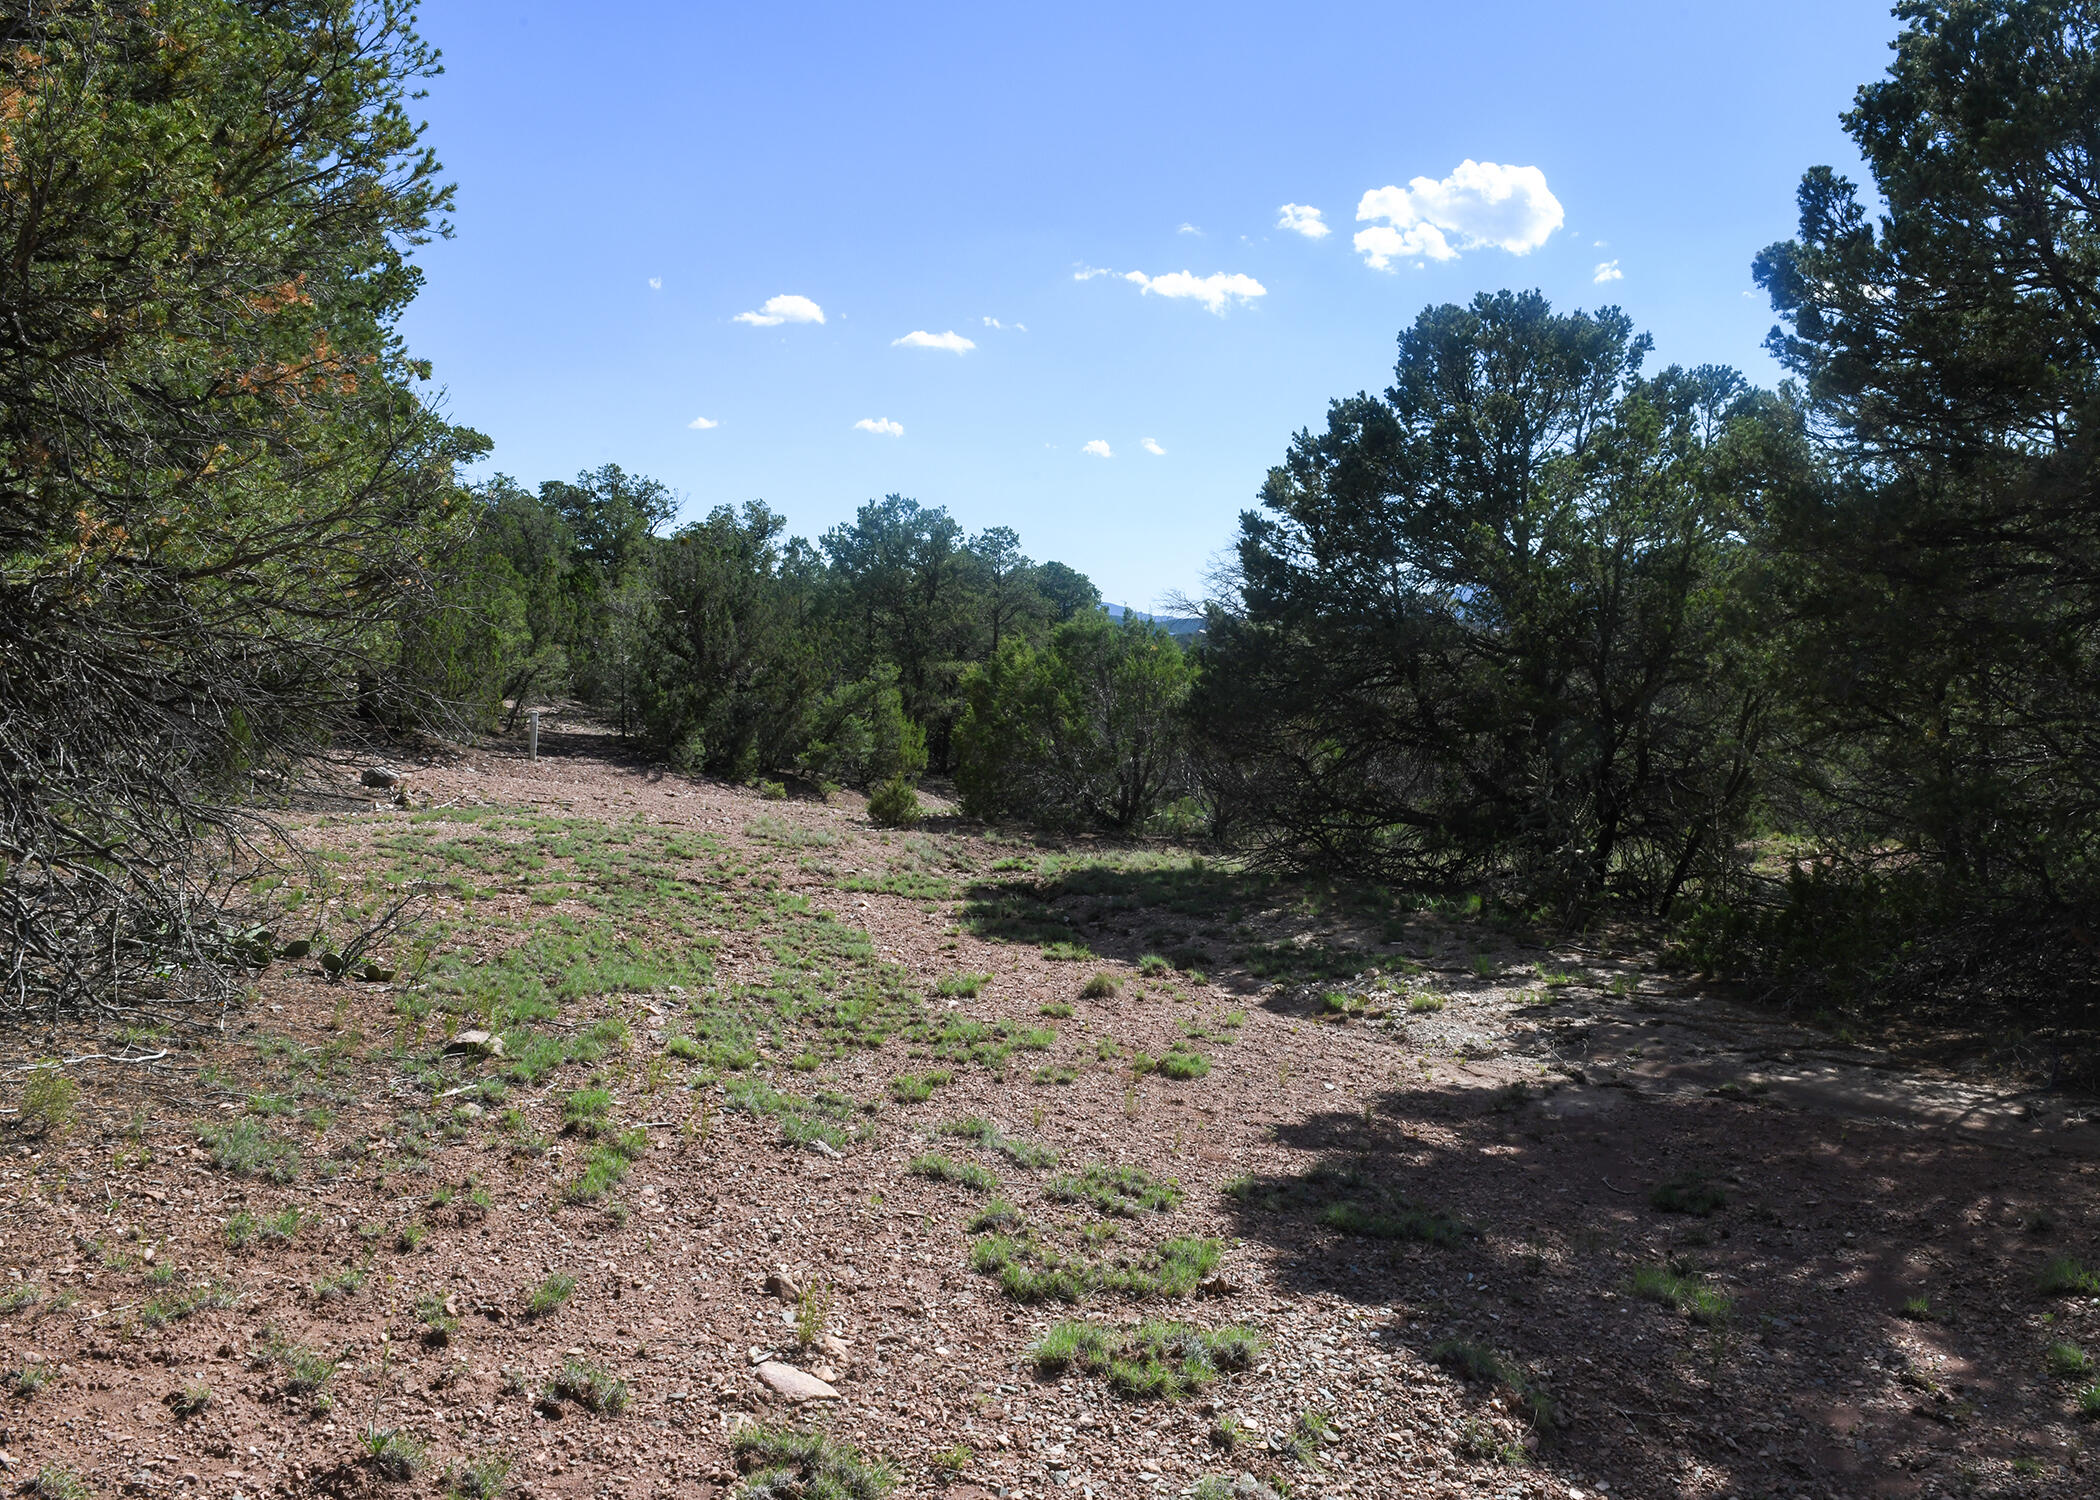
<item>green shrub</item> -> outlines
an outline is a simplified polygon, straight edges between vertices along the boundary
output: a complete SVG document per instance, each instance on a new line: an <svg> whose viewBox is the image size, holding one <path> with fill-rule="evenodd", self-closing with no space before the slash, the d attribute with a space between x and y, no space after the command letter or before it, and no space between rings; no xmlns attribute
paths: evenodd
<svg viewBox="0 0 2100 1500"><path fill-rule="evenodd" d="M1118 992L1119 986L1117 981L1107 973L1096 971L1080 990L1080 997L1086 999L1100 999L1111 998Z"/></svg>
<svg viewBox="0 0 2100 1500"><path fill-rule="evenodd" d="M915 788L904 776L897 775L884 782L868 797L867 812L871 822L880 827L910 827L921 820L922 811Z"/></svg>
<svg viewBox="0 0 2100 1500"><path fill-rule="evenodd" d="M18 1102L17 1123L42 1135L65 1136L75 1123L79 1086L65 1074L60 1059L51 1058L42 1061L28 1071Z"/></svg>
<svg viewBox="0 0 2100 1500"><path fill-rule="evenodd" d="M2045 1295L2061 1296L2072 1295L2100 1295L2100 1273L2088 1269L2074 1258L2067 1256L2055 1257L2045 1265L2038 1278L2038 1289Z"/></svg>

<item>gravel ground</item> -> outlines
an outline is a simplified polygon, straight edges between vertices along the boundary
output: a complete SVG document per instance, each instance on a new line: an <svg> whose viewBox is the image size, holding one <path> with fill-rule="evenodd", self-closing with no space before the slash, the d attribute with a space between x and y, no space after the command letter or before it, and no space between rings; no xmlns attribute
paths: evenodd
<svg viewBox="0 0 2100 1500"><path fill-rule="evenodd" d="M446 1062L451 1099L413 1066L395 1006L409 983L329 984L305 962L273 965L239 1009L163 1039L71 1030L11 1038L0 1101L17 1110L24 1064L48 1055L161 1058L70 1064L84 1094L69 1134L0 1134L0 1349L20 1379L0 1401L0 1467L23 1484L63 1467L96 1494L259 1496L443 1491L469 1463L504 1460L516 1496L706 1496L739 1482L731 1440L750 1423L816 1425L897 1471L901 1495L1181 1496L1206 1475L1295 1496L2087 1495L2096 1488L2078 1376L2051 1373L2051 1344L2100 1352L2100 1295L2044 1295L2037 1277L2058 1256L2094 1265L2099 1136L2081 1105L1982 1077L1921 1073L1651 972L1641 952L1543 948L1458 913L1397 919L1279 894L1232 926L1132 882L1050 901L1097 958L1067 962L966 920L991 883L1039 880L1031 861L1129 850L1037 846L937 816L917 842L870 829L855 797L786 801L623 763L591 735L549 733L542 760L481 752L407 765L406 809L367 795L306 817L306 837L359 871L424 809L496 808L709 836L717 853L696 884L830 912L910 977L931 1015L1055 1028L1056 1038L900 1104L889 1081L928 1067L899 1041L826 1059L813 1077L772 1047L747 1071L792 1092L826 1085L863 1103L842 1147L789 1145L772 1115L736 1112L714 1076L660 1063L693 998L666 988L579 996L555 1026L621 1020L632 1042L605 1063L617 1124L649 1133L611 1204L568 1203L561 1189L592 1150L558 1118L580 1066L475 1103L495 1060ZM1024 1221L1110 1265L1142 1266L1170 1240L1216 1240L1222 1255L1185 1298L1097 1293L1080 1306L1015 1301L970 1261L984 1192L906 1170L929 1150L984 1167ZM1254 1362L1176 1400L1129 1399L1081 1368L1045 1375L1029 1353L1051 1326L1078 1316L1121 1331L1154 1317L1258 1332ZM292 1075L330 1106L280 1122L309 1168L284 1185L223 1171L201 1131L259 1117ZM1055 1195L1055 1176L1090 1165L1140 1168L1181 1188L1170 1208L1104 1216ZM570 912L493 888L472 909L486 960ZM1260 980L1240 956L1269 943L1363 954L1358 978ZM595 1415L539 1391L563 1359L586 1359L629 1385L624 1411ZM769 929L724 922L708 949L716 989L766 982ZM968 1117L1058 1157L1037 1167L940 1131ZM394 1428L426 1449L414 1480L390 1481L365 1438ZM793 1402L758 1374L769 1362L822 1378L837 1395ZM1180 1042L1210 1069L1183 1081L1128 1066ZM798 1348L796 1290L823 1300L826 1342ZM1206 972L1140 973L1140 957L1203 946ZM535 1318L527 1299L552 1274L576 1281L566 1304ZM927 887L908 897L882 885L909 850ZM990 976L975 996L940 996L933 982L964 971ZM333 1365L315 1398L286 1349ZM457 1324L435 1343L418 1311L422 1298ZM236 1250L227 1224L243 1213L264 1227ZM264 1230L289 1207L301 1222L278 1244ZM360 1284L325 1298L316 1283L350 1270ZM1119 981L1114 995L1081 996L1097 970ZM514 1149L531 1128L552 1142L542 1156ZM186 1386L210 1401L178 1415Z"/></svg>

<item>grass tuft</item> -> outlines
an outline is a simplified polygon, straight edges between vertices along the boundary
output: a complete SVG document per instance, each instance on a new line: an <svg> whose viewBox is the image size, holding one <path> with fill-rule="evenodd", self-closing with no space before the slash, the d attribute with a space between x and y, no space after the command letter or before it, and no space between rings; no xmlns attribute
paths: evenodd
<svg viewBox="0 0 2100 1500"><path fill-rule="evenodd" d="M749 1500L880 1500L894 1488L898 1479L887 1466L863 1459L855 1449L820 1431L758 1426L743 1429L731 1442L732 1453L738 1466L748 1477L741 1495Z"/></svg>

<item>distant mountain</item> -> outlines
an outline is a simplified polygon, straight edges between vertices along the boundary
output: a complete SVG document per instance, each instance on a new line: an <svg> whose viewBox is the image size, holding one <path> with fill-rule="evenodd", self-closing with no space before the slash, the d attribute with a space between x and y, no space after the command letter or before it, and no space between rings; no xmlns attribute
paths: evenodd
<svg viewBox="0 0 2100 1500"><path fill-rule="evenodd" d="M1113 619L1120 620L1127 617L1150 622L1159 626L1176 639L1186 639L1201 633L1205 622L1199 617L1173 617L1132 610L1123 605L1105 604L1102 609Z"/></svg>

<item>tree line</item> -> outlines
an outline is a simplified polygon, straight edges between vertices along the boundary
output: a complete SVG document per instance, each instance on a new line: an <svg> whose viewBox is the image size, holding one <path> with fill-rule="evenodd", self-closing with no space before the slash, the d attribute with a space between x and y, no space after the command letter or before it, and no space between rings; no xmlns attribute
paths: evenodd
<svg viewBox="0 0 2100 1500"><path fill-rule="evenodd" d="M1107 616L1081 573L894 494L809 543L756 501L685 522L665 487L612 466L537 488L463 477L488 443L442 417L394 326L420 283L413 247L444 229L451 193L403 102L436 66L399 0L65 0L0 19L0 242L9 251L0 316L0 886L11 1003L120 988L176 954L208 964L226 941L221 871L290 767L345 726L496 728L537 697L577 698L663 763L740 780L798 776L868 789L880 816L908 820L922 775L949 777L968 815L1058 829L1199 835L1258 864L1421 891L1474 890L1555 919L1662 921L1684 956L1837 995L1998 993L2094 1019L2088 960L2100 911L2100 509L2094 493L2100 323L2100 8L2084 0L1903 0L1893 63L1843 118L1873 181L1805 173L1795 236L1754 256L1786 381L1767 391L1724 366L1652 368L1652 344L1619 309L1560 310L1510 290L1425 310L1399 336L1392 384L1333 401L1323 426L1291 436L1248 510L1195 642Z"/></svg>

